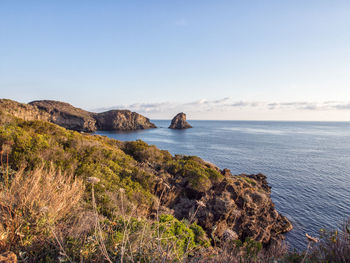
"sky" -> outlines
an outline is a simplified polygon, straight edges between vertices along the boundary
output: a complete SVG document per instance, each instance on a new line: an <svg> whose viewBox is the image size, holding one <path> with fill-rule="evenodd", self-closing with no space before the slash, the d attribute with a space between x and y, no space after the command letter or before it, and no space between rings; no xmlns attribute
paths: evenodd
<svg viewBox="0 0 350 263"><path fill-rule="evenodd" d="M293 120L350 121L350 1L327 0L214 0L123 0L56 0L0 0L0 97L25 102L41 99L61 100L84 109L98 111L116 108L126 108L141 113L152 119L169 119L182 110L186 112L189 119L252 120Z"/></svg>

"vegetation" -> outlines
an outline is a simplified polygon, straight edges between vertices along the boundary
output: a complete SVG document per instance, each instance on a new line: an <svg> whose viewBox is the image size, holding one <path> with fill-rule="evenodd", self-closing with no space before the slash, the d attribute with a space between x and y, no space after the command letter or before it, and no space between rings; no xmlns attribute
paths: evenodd
<svg viewBox="0 0 350 263"><path fill-rule="evenodd" d="M216 240L212 240L200 226L188 219L179 220L158 208L154 214L150 210L156 202L161 202L154 191L158 180L169 174L175 180L186 181L186 187L194 193L206 192L214 182L221 182L224 177L215 166L194 156L174 156L142 141L128 142L124 143L104 137L85 134L67 130L56 125L41 121L24 121L5 114L0 111L0 252L13 251L22 262L229 262L300 262L350 262L350 237L349 224L345 225L342 231L322 231L319 243L309 242L308 250L300 253L288 251L285 244L276 243L264 248L261 243L248 238L244 241L220 240L220 247L216 247ZM237 180L253 189L257 186L255 180L240 175ZM250 198L262 202L268 198L262 193L253 191L248 193Z"/></svg>
<svg viewBox="0 0 350 263"><path fill-rule="evenodd" d="M216 182L220 181L223 177L220 172L212 167L208 164L204 163L202 160L195 156L181 156L177 155L173 160L168 161L167 166L167 171L172 174L179 176L184 177L188 179L188 187L196 191L200 192L204 192L210 188L212 184L212 182Z"/></svg>
<svg viewBox="0 0 350 263"><path fill-rule="evenodd" d="M165 171L160 166L173 158L167 151L162 151L141 141L123 143L100 136L94 136L67 130L56 125L41 121L24 121L1 113L0 123L1 169L0 173L2 184L0 195L1 221L1 243L0 251L10 250L32 262L56 260L98 262L102 260L120 260L133 261L137 258L145 262L165 257L172 261L179 261L194 250L209 246L209 240L201 227L193 223L178 220L170 215L162 214L155 220L140 216L155 199L151 191L154 186L155 174L139 165L148 162L156 163L157 169ZM90 184L88 178L96 178L98 183Z"/></svg>

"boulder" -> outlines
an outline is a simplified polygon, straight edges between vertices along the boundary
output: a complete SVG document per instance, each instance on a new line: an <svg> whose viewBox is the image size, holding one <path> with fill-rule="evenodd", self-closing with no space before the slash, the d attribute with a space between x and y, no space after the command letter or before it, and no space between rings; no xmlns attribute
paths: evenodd
<svg viewBox="0 0 350 263"><path fill-rule="evenodd" d="M172 119L171 124L169 127L169 128L174 129L183 129L192 128L192 127L186 120L186 114L182 112L180 113L179 113Z"/></svg>

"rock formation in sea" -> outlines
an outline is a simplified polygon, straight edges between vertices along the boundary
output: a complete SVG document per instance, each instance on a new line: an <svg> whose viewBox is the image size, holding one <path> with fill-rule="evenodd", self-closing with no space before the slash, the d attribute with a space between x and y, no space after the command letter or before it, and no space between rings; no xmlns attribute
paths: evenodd
<svg viewBox="0 0 350 263"><path fill-rule="evenodd" d="M73 106L67 103L58 101L48 100L33 101L28 104L20 103L11 100L3 99L0 102L0 108L14 116L27 120L41 120L48 121L68 129L73 130L87 132L93 132L97 130L136 130L141 129L156 128L156 126L147 118L137 113L126 110L114 110L101 113L93 113Z"/></svg>
<svg viewBox="0 0 350 263"><path fill-rule="evenodd" d="M137 130L142 129L157 128L153 123L151 123L149 119L135 112L132 112L128 110L111 110L106 112L95 114L94 117L97 123L97 128L100 130Z"/></svg>
<svg viewBox="0 0 350 263"><path fill-rule="evenodd" d="M180 113L179 113L172 119L171 124L169 127L169 128L174 129L183 129L192 128L192 127L186 120L186 114L182 112Z"/></svg>

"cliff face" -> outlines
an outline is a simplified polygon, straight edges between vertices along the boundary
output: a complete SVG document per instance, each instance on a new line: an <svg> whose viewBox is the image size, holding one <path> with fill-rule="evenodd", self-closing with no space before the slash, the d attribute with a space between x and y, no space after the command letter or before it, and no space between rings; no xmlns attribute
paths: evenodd
<svg viewBox="0 0 350 263"><path fill-rule="evenodd" d="M169 127L169 128L174 129L183 129L192 128L192 127L186 120L186 114L182 112L180 113L179 113L172 119L171 124Z"/></svg>
<svg viewBox="0 0 350 263"><path fill-rule="evenodd" d="M103 113L95 114L94 116L97 122L97 128L100 130L125 130L123 131L155 128L157 127L152 123L151 123L149 119L137 113L126 110L111 110Z"/></svg>
<svg viewBox="0 0 350 263"><path fill-rule="evenodd" d="M114 110L102 113L92 113L63 102L49 100L33 101L28 104L24 104L9 100L3 99L0 102L0 110L17 117L26 120L42 120L51 122L67 129L88 132L93 132L97 130L136 130L140 129L157 128L154 124L149 121L149 119L137 113L126 110Z"/></svg>
<svg viewBox="0 0 350 263"><path fill-rule="evenodd" d="M89 112L73 106L67 103L57 101L44 100L40 101L33 101L28 104L35 106L40 110L49 114L49 121L65 128L78 131L91 132L96 131L96 121L93 117L93 114Z"/></svg>
<svg viewBox="0 0 350 263"><path fill-rule="evenodd" d="M14 101L6 99L0 99L0 110L6 113L21 119L28 121L36 120L40 120L49 121L51 115L46 112L40 110L35 106Z"/></svg>
<svg viewBox="0 0 350 263"><path fill-rule="evenodd" d="M158 181L155 192L162 196L162 203L157 209L163 210L173 214L176 218L183 219L190 219L196 222L207 232L208 236L215 237L219 240L244 240L248 237L267 245L284 238L281 234L291 231L293 227L289 220L284 216L278 213L274 206L270 196L271 191L265 176L261 174L253 175L244 175L234 176L225 169L221 171L217 167L216 170L222 173L223 177L208 184L201 182L206 187L196 187L195 189L190 185L187 176L181 179L170 176L164 180Z"/></svg>

